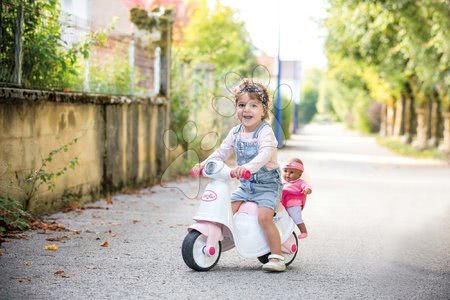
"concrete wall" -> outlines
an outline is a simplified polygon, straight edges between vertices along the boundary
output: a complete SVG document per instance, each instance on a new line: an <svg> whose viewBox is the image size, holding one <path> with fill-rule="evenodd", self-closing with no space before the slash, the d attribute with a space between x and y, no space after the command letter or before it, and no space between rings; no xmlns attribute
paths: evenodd
<svg viewBox="0 0 450 300"><path fill-rule="evenodd" d="M20 199L23 193L17 183L17 177L22 178L32 170L38 169L41 165L41 158L46 157L49 152L78 137L78 142L71 147L68 152L57 154L47 170L57 170L67 165L69 161L75 157L79 157L79 165L57 179L55 192L48 192L46 186L42 186L39 194L29 205L28 210L36 212L44 212L58 209L73 197L79 197L87 201L121 189L127 186L143 186L155 183L167 165L168 153L163 140L163 133L169 127L168 104L165 98L151 98L141 99L100 95L76 94L0 88L0 194L8 193Z"/></svg>

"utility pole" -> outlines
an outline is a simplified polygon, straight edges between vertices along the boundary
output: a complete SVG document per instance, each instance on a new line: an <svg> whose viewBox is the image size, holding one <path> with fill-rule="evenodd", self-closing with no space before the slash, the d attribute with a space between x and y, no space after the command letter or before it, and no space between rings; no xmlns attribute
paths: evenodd
<svg viewBox="0 0 450 300"><path fill-rule="evenodd" d="M280 38L281 32L280 28L281 26L280 22L281 16L281 8L279 2L278 21L278 58L277 56L278 63L277 70L278 68L277 79L277 90L275 104L275 120L276 118L275 127L275 135L277 139L278 143L278 148L281 148L283 144L281 129L281 123L282 115L281 106L282 108L281 101L281 88L280 90L281 80L282 64L280 56L281 46L281 36Z"/></svg>

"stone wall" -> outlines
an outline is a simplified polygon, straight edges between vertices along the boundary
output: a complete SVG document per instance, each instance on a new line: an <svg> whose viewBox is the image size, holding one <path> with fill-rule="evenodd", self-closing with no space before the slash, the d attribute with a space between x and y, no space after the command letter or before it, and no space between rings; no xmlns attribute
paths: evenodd
<svg viewBox="0 0 450 300"><path fill-rule="evenodd" d="M88 201L129 186L143 186L155 183L167 165L168 153L163 140L163 135L169 124L168 102L164 97L146 98L135 98L75 93L66 93L0 88L0 193L13 195L16 199L21 199L22 191L17 182L17 178L23 178L27 173L40 167L42 158L47 156L49 152L63 145L77 137L78 141L65 152L57 154L48 169L57 170L67 165L69 161L75 157L79 157L79 165L56 180L56 189L52 192L47 191L46 186L42 186L38 196L30 203L28 210L35 212L46 212L60 208L74 197Z"/></svg>

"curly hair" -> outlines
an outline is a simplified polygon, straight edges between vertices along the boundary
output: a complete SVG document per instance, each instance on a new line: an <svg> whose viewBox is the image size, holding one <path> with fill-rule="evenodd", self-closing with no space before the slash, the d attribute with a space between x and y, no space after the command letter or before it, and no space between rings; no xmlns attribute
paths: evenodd
<svg viewBox="0 0 450 300"><path fill-rule="evenodd" d="M240 82L232 91L235 100L235 104L237 104L238 100L243 94L247 93L251 99L256 99L260 101L263 105L264 113L262 120L269 119L269 104L270 100L269 96L268 91L264 85L251 79L245 78L240 81Z"/></svg>

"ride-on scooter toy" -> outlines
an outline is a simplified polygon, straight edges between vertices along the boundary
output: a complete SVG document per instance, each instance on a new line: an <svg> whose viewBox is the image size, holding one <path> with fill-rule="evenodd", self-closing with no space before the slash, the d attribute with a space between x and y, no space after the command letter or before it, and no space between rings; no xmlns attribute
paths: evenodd
<svg viewBox="0 0 450 300"><path fill-rule="evenodd" d="M186 265L197 271L206 271L214 267L218 262L222 252L229 250L235 247L240 255L247 258L257 257L261 263L267 263L270 249L258 221L258 208L255 202L244 202L234 216L232 214L229 188L227 182L231 177L231 169L220 160L208 160L201 172L202 176L214 179L206 187L201 199L200 205L196 214L193 219L197 222L188 227L188 232L182 244L182 255ZM298 241L297 236L300 232L282 205L280 203L274 221L280 233L283 254L286 265L292 264L297 254L298 248ZM249 171L243 177L248 180L251 175Z"/></svg>

